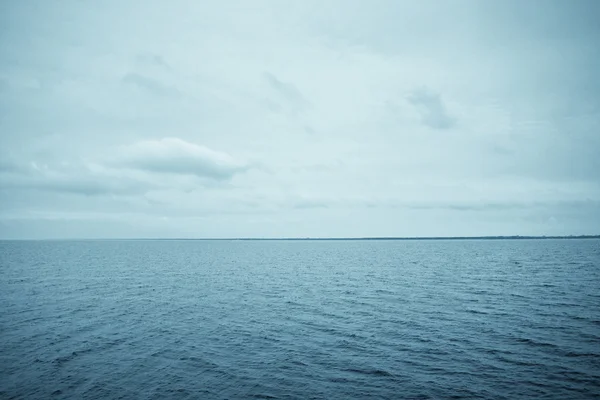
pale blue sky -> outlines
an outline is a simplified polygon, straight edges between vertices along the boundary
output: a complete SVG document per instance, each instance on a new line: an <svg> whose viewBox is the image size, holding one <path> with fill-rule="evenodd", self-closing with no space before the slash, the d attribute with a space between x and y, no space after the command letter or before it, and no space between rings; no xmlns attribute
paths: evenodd
<svg viewBox="0 0 600 400"><path fill-rule="evenodd" d="M0 2L0 238L138 237L271 237L598 234L600 227L600 1L461 1L341 0L325 1L162 1L39 1Z"/></svg>

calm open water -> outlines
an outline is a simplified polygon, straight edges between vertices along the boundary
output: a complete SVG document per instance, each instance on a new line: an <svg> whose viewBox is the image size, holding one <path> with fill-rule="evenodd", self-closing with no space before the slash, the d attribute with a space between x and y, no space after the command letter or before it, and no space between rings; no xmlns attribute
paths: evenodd
<svg viewBox="0 0 600 400"><path fill-rule="evenodd" d="M123 398L275 399L528 398L576 399L600 397L600 240L364 241L82 241L0 242L0 398L74 398L78 399Z"/></svg>

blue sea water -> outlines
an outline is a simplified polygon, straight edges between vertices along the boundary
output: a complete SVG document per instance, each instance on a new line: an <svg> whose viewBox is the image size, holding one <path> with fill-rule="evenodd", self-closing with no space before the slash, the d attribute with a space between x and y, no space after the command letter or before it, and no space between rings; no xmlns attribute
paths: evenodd
<svg viewBox="0 0 600 400"><path fill-rule="evenodd" d="M600 397L600 240L344 241L0 241L0 398L154 399L364 399L527 398L574 399Z"/></svg>

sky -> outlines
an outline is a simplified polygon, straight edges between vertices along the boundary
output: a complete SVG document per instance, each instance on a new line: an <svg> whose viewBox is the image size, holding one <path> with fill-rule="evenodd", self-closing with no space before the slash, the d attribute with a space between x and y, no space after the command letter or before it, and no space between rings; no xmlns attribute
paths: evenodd
<svg viewBox="0 0 600 400"><path fill-rule="evenodd" d="M422 0L238 0L207 1L193 0L30 1L0 1L0 238L171 238L553 235L600 234L600 23L600 2L577 0Z"/></svg>

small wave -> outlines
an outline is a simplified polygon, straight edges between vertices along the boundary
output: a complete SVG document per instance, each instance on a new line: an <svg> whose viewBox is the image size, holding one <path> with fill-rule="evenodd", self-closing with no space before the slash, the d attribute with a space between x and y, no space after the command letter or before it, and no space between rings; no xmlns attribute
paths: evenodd
<svg viewBox="0 0 600 400"><path fill-rule="evenodd" d="M328 379L327 380L334 383L344 383L344 384L353 382L352 381L352 380L347 378L334 376L332 377L328 377Z"/></svg>
<svg viewBox="0 0 600 400"><path fill-rule="evenodd" d="M522 366L538 366L539 364L535 362L531 362L523 360L513 359L502 356L498 356L497 359L501 361L515 365Z"/></svg>
<svg viewBox="0 0 600 400"><path fill-rule="evenodd" d="M468 309L464 311L468 313L475 314L487 315L490 313L482 311L473 309Z"/></svg>
<svg viewBox="0 0 600 400"><path fill-rule="evenodd" d="M566 357L573 358L581 358L585 357L596 358L600 358L600 354L596 353L591 353L583 352L585 353L580 352L570 351L571 352L567 352L563 355Z"/></svg>
<svg viewBox="0 0 600 400"><path fill-rule="evenodd" d="M560 346L551 343L538 341L533 339L527 338L516 338L515 340L520 343L541 347L557 348Z"/></svg>
<svg viewBox="0 0 600 400"><path fill-rule="evenodd" d="M343 339L337 341L336 347L342 349L364 351L368 349L365 346Z"/></svg>
<svg viewBox="0 0 600 400"><path fill-rule="evenodd" d="M387 371L380 369L361 369L352 368L348 369L343 369L343 371L348 372L366 375L385 377L391 377L395 376L391 373Z"/></svg>
<svg viewBox="0 0 600 400"><path fill-rule="evenodd" d="M249 396L250 398L263 399L277 399L278 397L266 394L253 394Z"/></svg>
<svg viewBox="0 0 600 400"><path fill-rule="evenodd" d="M72 360L81 355L92 352L94 350L92 349L83 349L85 350L73 351L71 354L63 356L56 357L52 362L59 365L59 366Z"/></svg>
<svg viewBox="0 0 600 400"><path fill-rule="evenodd" d="M389 290L382 289L378 289L373 292L377 294L383 294L392 295L396 294L393 291Z"/></svg>
<svg viewBox="0 0 600 400"><path fill-rule="evenodd" d="M513 297L519 298L528 299L531 297L520 294L515 293L511 293L510 296Z"/></svg>

